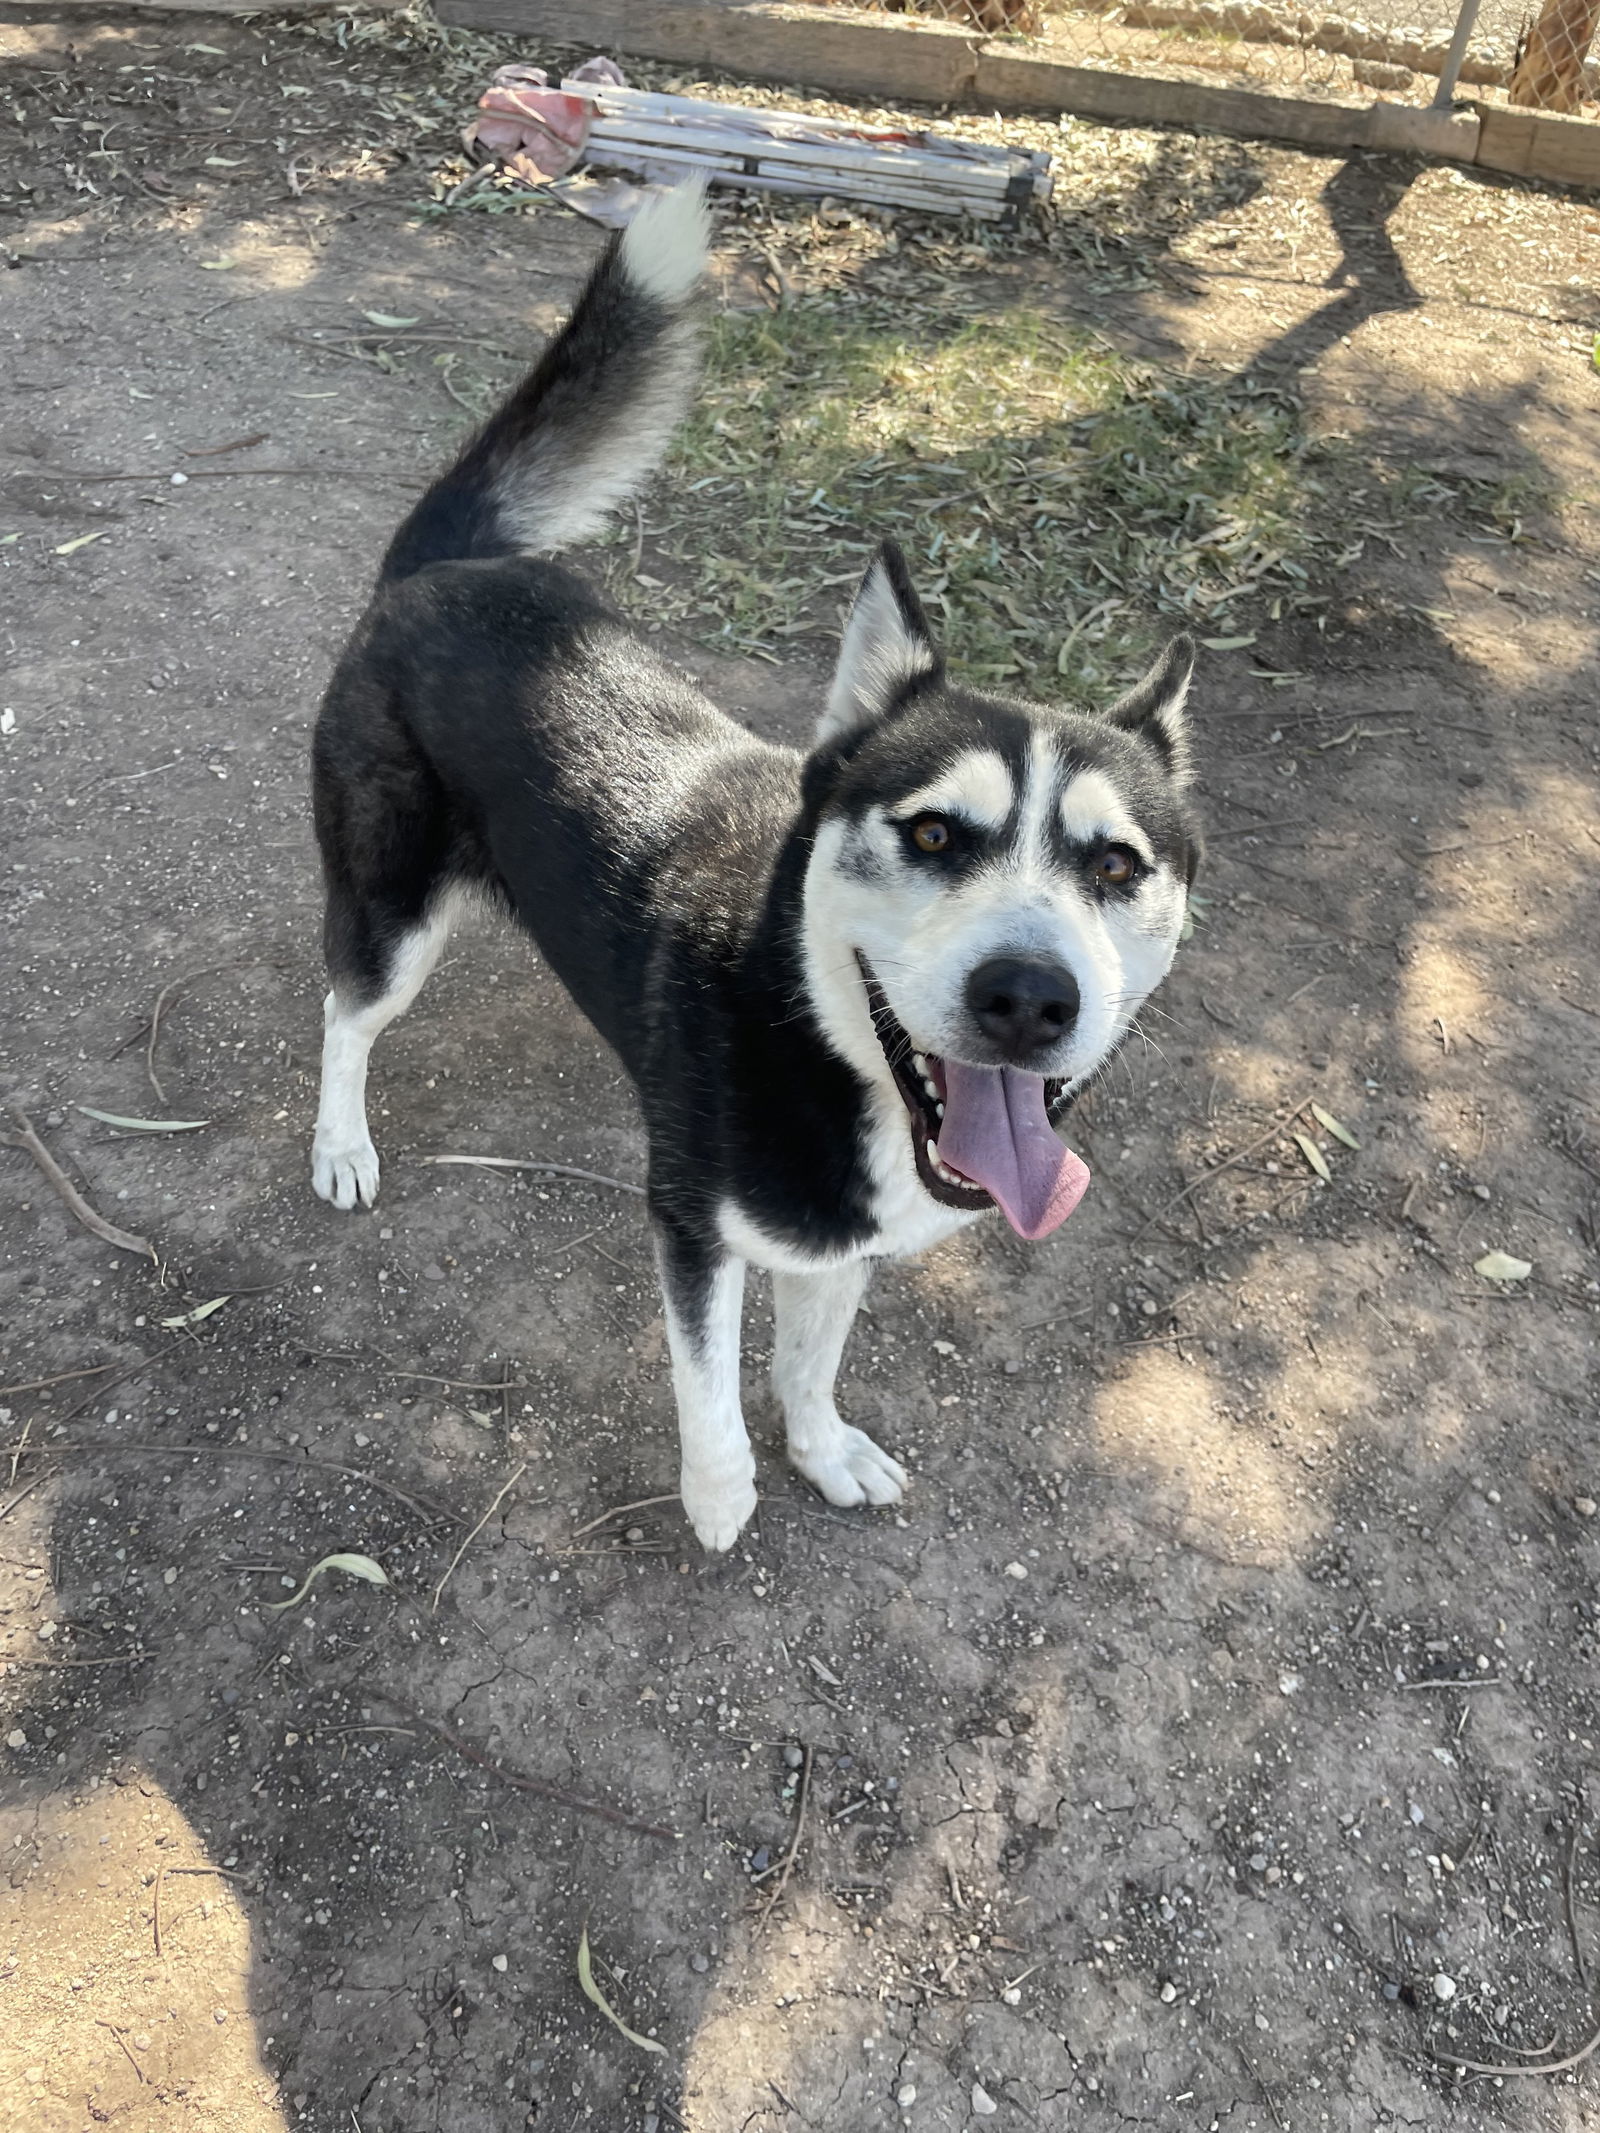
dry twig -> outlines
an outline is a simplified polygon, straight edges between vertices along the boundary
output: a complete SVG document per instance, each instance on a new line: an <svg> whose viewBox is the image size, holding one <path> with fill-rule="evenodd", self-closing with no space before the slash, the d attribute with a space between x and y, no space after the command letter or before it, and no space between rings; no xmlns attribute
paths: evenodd
<svg viewBox="0 0 1600 2133"><path fill-rule="evenodd" d="M577 1541L606 1523L629 1513L678 1502L676 1493L636 1501L608 1510L578 1529L569 1537L569 1541Z"/></svg>
<svg viewBox="0 0 1600 2133"><path fill-rule="evenodd" d="M442 1154L421 1157L421 1161L432 1166L457 1166L533 1172L599 1184L639 1197L645 1197L645 1187L586 1169L554 1162L461 1154Z"/></svg>
<svg viewBox="0 0 1600 2133"><path fill-rule="evenodd" d="M158 995L151 1015L145 1057L147 1077L154 1092L163 1104L167 1101L164 1090L155 1072L154 1059L163 1014L170 998L184 986L200 977L233 967L236 959L210 966L204 966L169 982Z"/></svg>
<svg viewBox="0 0 1600 2133"><path fill-rule="evenodd" d="M483 1515L463 1540L434 1591L430 1605L430 1613L436 1613L444 1589L473 1541L493 1516L517 1481L527 1469L528 1461L522 1461L496 1494Z"/></svg>
<svg viewBox="0 0 1600 2133"><path fill-rule="evenodd" d="M242 1873L220 1866L174 1866L163 1863L156 1875L153 1897L153 1917L154 1951L158 1958L163 1956L161 1928L161 1894L166 1876L213 1876L243 1881L249 1878Z"/></svg>
<svg viewBox="0 0 1600 2133"><path fill-rule="evenodd" d="M130 1443L99 1440L69 1442L36 1443L23 1446L0 1446L0 1456L19 1447L30 1456L151 1456L175 1462L186 1458L211 1457L290 1464L305 1469L335 1473L398 1500L424 1519L460 1525L460 1516L419 1497L414 1497L375 1474L295 1452L261 1449L252 1446Z"/></svg>
<svg viewBox="0 0 1600 2133"><path fill-rule="evenodd" d="M0 1400L31 1391L47 1389L72 1380L101 1375L117 1368L115 1362L104 1365L68 1371L53 1376L0 1387Z"/></svg>
<svg viewBox="0 0 1600 2133"><path fill-rule="evenodd" d="M105 2027L112 2035L133 2069L139 2082L144 2085L148 2079L124 2039L122 2033L110 2022L102 2018L97 2018L97 2026Z"/></svg>
<svg viewBox="0 0 1600 2133"><path fill-rule="evenodd" d="M93 1234L116 1247L157 1261L157 1254L149 1241L109 1223L92 1208L68 1179L39 1138L25 1112L15 1107L10 1114L20 1130L15 1135L5 1136L7 1144L29 1155L78 1221Z"/></svg>
<svg viewBox="0 0 1600 2133"><path fill-rule="evenodd" d="M680 1833L668 1827L644 1821L602 1803L587 1800L547 1781L514 1770L483 1752L444 1725L428 1717L416 1707L386 1691L372 1688L365 1693L408 1716L418 1728L510 1787L603 1820L615 1826L676 1842Z"/></svg>
<svg viewBox="0 0 1600 2133"><path fill-rule="evenodd" d="M765 1930L788 1884L804 1834L814 1751L808 1743L805 1749L797 1795L796 1819L792 1840L779 1869L778 1875L758 1921L757 1932Z"/></svg>

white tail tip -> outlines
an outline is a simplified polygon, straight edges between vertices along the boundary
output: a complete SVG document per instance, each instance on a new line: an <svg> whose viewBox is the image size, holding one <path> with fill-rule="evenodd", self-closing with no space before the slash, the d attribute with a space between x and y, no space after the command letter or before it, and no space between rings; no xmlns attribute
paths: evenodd
<svg viewBox="0 0 1600 2133"><path fill-rule="evenodd" d="M681 303L693 290L703 271L710 239L710 219L706 204L707 179L697 174L651 198L623 233L621 252L627 275L646 295L665 303Z"/></svg>

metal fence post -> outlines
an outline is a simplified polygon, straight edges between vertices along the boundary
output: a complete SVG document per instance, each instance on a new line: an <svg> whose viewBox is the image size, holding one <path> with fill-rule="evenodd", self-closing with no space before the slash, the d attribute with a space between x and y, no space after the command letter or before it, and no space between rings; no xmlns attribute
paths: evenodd
<svg viewBox="0 0 1600 2133"><path fill-rule="evenodd" d="M1482 0L1463 0L1441 71L1438 88L1429 108L1446 109L1452 106L1460 72Z"/></svg>

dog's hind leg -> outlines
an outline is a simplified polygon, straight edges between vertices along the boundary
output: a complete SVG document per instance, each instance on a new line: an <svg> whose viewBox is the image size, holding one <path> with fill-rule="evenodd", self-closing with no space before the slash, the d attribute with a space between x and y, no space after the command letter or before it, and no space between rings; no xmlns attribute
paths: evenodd
<svg viewBox="0 0 1600 2133"><path fill-rule="evenodd" d="M740 1405L740 1336L745 1263L718 1250L707 1251L658 1222L656 1242L678 1414L681 1455L680 1490L684 1508L698 1539L709 1552L729 1549L756 1507L754 1460Z"/></svg>
<svg viewBox="0 0 1600 2133"><path fill-rule="evenodd" d="M773 1389L784 1411L790 1461L830 1502L841 1506L890 1504L901 1499L907 1479L904 1469L863 1432L844 1423L835 1406L834 1383L845 1343L867 1284L868 1269L865 1261L854 1261L839 1268L813 1274L773 1273L775 1340L772 1374Z"/></svg>
<svg viewBox="0 0 1600 2133"><path fill-rule="evenodd" d="M329 941L342 940L347 951L334 958L334 984L326 998L320 1103L313 1145L313 1182L316 1193L342 1211L375 1203L380 1162L369 1133L366 1106L366 1082L369 1053L378 1035L414 1001L447 943L452 924L448 897L439 897L424 918L381 945L348 914L351 924L341 927L330 921ZM369 936L357 943L351 937L363 931Z"/></svg>

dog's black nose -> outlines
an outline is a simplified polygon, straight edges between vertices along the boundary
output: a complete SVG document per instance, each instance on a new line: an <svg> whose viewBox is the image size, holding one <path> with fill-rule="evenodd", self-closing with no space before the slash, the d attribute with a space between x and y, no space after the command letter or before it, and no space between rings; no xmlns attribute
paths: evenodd
<svg viewBox="0 0 1600 2133"><path fill-rule="evenodd" d="M1079 987L1071 972L1055 961L1006 956L989 959L972 972L966 984L966 1004L975 1021L1009 1063L1024 1065L1068 1034L1078 1014L1080 1003Z"/></svg>

